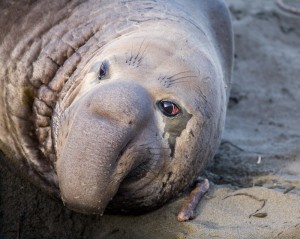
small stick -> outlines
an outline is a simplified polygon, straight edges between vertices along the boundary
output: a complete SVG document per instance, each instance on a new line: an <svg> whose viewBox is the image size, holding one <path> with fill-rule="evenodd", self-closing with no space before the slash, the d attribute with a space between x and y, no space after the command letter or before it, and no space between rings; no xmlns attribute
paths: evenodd
<svg viewBox="0 0 300 239"><path fill-rule="evenodd" d="M290 6L283 2L283 0L277 0L276 3L281 9L294 14L299 15L300 15L300 9L299 9L295 7Z"/></svg>
<svg viewBox="0 0 300 239"><path fill-rule="evenodd" d="M207 179L199 178L198 178L196 182L196 187L192 190L186 203L185 202L177 216L177 220L180 222L181 222L193 219L196 217L196 208L199 203L201 199L209 189L209 182Z"/></svg>

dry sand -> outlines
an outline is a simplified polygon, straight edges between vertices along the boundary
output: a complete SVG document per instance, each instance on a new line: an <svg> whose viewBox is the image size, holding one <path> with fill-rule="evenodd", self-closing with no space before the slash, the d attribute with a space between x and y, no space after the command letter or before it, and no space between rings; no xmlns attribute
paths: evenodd
<svg viewBox="0 0 300 239"><path fill-rule="evenodd" d="M289 238L300 238L300 76L300 18L279 10L274 4L274 0L254 0L250 1L236 0L228 0L233 17L236 45L234 77L224 140L214 161L205 173L212 183L212 187L198 208L198 215L195 220L184 223L177 222L175 216L186 197L179 199L154 212L140 216L83 216L67 210L63 206L12 173L4 165L0 164L0 238L140 238L144 239L153 238Z"/></svg>

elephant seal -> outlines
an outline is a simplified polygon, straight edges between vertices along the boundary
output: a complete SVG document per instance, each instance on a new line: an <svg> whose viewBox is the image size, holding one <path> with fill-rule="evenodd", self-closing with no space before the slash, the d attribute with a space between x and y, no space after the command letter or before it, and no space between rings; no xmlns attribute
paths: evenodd
<svg viewBox="0 0 300 239"><path fill-rule="evenodd" d="M227 7L222 0L147 0L141 1L117 0L59 1L41 0L37 1L1 1L1 17L0 79L0 147L8 163L39 187L60 198L67 207L82 213L101 214L105 211L115 213L142 213L159 207L188 187L197 177L214 155L219 144L224 124L232 67L233 49L231 23Z"/></svg>

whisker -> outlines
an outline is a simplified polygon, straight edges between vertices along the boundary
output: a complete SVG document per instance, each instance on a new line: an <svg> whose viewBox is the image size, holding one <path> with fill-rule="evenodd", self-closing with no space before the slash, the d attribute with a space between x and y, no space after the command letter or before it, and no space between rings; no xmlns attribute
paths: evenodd
<svg viewBox="0 0 300 239"><path fill-rule="evenodd" d="M142 59L144 57L144 53L145 53L149 45L149 42L144 49L144 51L143 51L140 59Z"/></svg>
<svg viewBox="0 0 300 239"><path fill-rule="evenodd" d="M131 63L133 56L133 44L132 42L131 52L129 61L129 65L131 65Z"/></svg>
<svg viewBox="0 0 300 239"><path fill-rule="evenodd" d="M137 59L140 53L140 51L142 47L145 40L146 39L144 39L141 44L139 48L138 52L135 58L135 61Z"/></svg>
<svg viewBox="0 0 300 239"><path fill-rule="evenodd" d="M176 76L182 74L187 73L192 71L182 71L184 72L180 72L169 77L167 78L170 79L171 79Z"/></svg>
<svg viewBox="0 0 300 239"><path fill-rule="evenodd" d="M170 87L176 84L183 83L189 83L189 81L180 81L176 82L170 83L168 87Z"/></svg>
<svg viewBox="0 0 300 239"><path fill-rule="evenodd" d="M181 77L174 79L170 79L169 82L173 82L181 79L190 78L195 78L199 76L184 76L186 77Z"/></svg>
<svg viewBox="0 0 300 239"><path fill-rule="evenodd" d="M142 144L138 145L138 147L141 146L149 145L156 142L154 139L153 141Z"/></svg>

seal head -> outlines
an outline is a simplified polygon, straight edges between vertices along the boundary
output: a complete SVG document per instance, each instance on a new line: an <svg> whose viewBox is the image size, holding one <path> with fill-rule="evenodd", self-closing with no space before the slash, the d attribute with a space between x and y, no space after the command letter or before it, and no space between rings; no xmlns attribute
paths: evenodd
<svg viewBox="0 0 300 239"><path fill-rule="evenodd" d="M102 214L106 208L110 211L141 213L160 206L185 188L205 166L216 150L224 123L226 103L225 85L219 59L212 44L202 35L198 38L188 38L188 34L183 30L170 31L169 26L162 26L150 31L146 28L123 36L109 43L91 59L74 85L67 90L63 99L59 104L54 127L57 156L56 166L62 199L69 208L84 213L93 213ZM164 30L169 32L162 40L160 32ZM205 40L205 45L201 46L200 42Z"/></svg>

